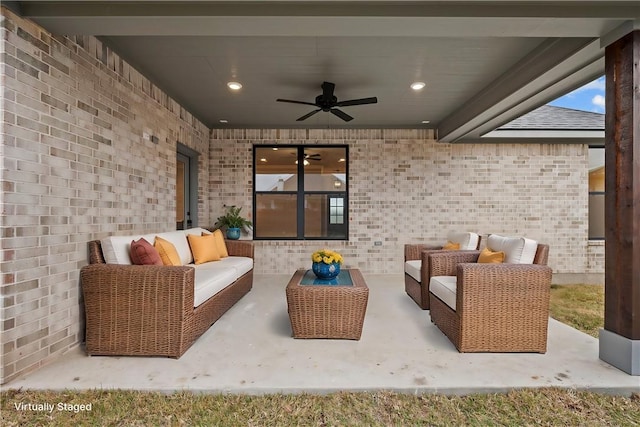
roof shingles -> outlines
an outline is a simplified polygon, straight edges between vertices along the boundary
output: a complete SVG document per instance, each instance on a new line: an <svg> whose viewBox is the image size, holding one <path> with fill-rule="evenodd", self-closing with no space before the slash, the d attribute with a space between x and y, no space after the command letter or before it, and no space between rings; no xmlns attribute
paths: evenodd
<svg viewBox="0 0 640 427"><path fill-rule="evenodd" d="M543 106L524 115L500 127L496 130L605 130L604 114L577 110L547 105Z"/></svg>

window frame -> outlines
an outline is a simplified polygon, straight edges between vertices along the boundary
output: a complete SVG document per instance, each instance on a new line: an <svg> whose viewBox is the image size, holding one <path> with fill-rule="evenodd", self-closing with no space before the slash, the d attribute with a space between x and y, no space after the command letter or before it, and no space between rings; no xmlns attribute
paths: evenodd
<svg viewBox="0 0 640 427"><path fill-rule="evenodd" d="M588 226L587 229L588 241L592 241L596 242L605 240L604 234L601 236L597 236L593 231L590 226L592 218L591 202L592 196L602 196L606 197L606 187L604 191L594 191L588 190L588 209L587 222ZM596 149L600 149L603 150L603 157L604 155L604 151L606 147L603 145L588 145L588 151ZM606 224L603 223L603 230L604 232L606 229ZM589 172L587 178L589 188ZM604 213L601 217L604 223ZM603 165L604 167L604 160Z"/></svg>
<svg viewBox="0 0 640 427"><path fill-rule="evenodd" d="M310 145L300 144L254 144L252 149L253 153L253 185L252 194L253 202L254 234L253 239L263 241L321 241L325 240L342 241L349 241L349 146L344 144ZM345 150L345 181L344 188L340 191L305 191L304 186L304 155L305 149L313 149L316 148L332 148ZM274 194L272 193L295 195L297 198L297 213L296 217L297 223L297 235L294 237L257 237L257 220L257 197L262 194ZM294 191L256 191L256 181L258 162L257 151L264 148L297 149L297 189ZM329 236L319 237L305 237L305 199L307 195L323 195L328 196L335 195L339 195L344 198L344 221L345 237L333 237Z"/></svg>

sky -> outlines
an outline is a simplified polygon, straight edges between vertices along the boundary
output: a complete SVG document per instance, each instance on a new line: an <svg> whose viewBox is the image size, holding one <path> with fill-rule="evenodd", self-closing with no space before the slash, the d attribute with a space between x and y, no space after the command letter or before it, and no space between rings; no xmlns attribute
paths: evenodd
<svg viewBox="0 0 640 427"><path fill-rule="evenodd" d="M592 112L603 113L605 112L605 77L603 76L549 103L549 105L562 107Z"/></svg>

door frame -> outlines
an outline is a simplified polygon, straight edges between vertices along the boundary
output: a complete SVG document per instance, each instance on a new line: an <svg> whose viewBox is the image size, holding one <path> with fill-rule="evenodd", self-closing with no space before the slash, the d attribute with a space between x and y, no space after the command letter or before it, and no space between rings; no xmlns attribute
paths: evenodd
<svg viewBox="0 0 640 427"><path fill-rule="evenodd" d="M200 153L178 142L176 152L176 162L179 155L189 160L186 166L185 186L189 193L185 192L185 207L188 214L185 219L186 219L184 227L186 229L196 227L198 226L198 158ZM190 225L188 221L191 221Z"/></svg>

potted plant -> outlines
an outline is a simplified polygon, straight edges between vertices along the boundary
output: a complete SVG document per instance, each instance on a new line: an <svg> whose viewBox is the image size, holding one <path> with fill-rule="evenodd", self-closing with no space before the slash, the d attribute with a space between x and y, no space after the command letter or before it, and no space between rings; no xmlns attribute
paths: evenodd
<svg viewBox="0 0 640 427"><path fill-rule="evenodd" d="M242 208L234 205L228 207L226 214L217 218L217 221L214 227L217 229L220 228L226 228L227 239L236 240L240 238L241 228L252 225L252 222L241 216L240 212Z"/></svg>
<svg viewBox="0 0 640 427"><path fill-rule="evenodd" d="M340 266L344 261L342 256L337 252L327 249L324 249L313 252L312 256L312 270L319 279L328 280L335 278L340 272Z"/></svg>

